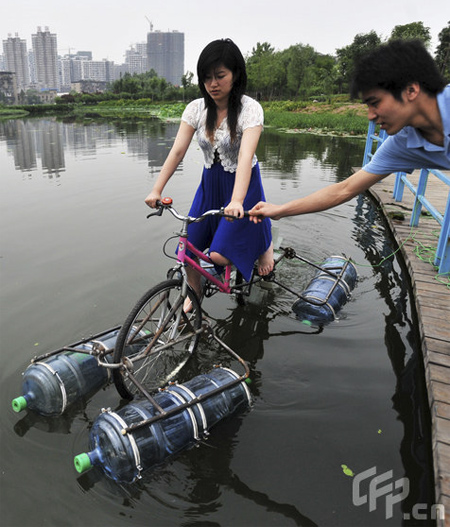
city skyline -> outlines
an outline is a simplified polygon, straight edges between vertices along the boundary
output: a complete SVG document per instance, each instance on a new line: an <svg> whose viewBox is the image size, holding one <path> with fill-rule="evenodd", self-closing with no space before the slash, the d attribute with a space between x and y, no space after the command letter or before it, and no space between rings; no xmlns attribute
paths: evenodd
<svg viewBox="0 0 450 527"><path fill-rule="evenodd" d="M93 61L92 52L87 50L62 56L58 53L57 34L50 32L50 27L37 27L37 32L32 34L32 49L28 50L26 41L17 34L13 36L9 34L7 39L3 40L3 56L0 54L0 73L2 80L1 94L3 100L16 103L25 97L24 93L29 89L38 91L40 98L44 97L46 101L57 93L75 91L79 92L86 91L92 92L104 90L108 83L118 79L125 73L143 73L151 70L174 86L181 85L184 72L184 33L176 31L166 32L150 31L147 35L147 42L137 43L126 51L125 63L118 65L109 60Z"/></svg>
<svg viewBox="0 0 450 527"><path fill-rule="evenodd" d="M110 60L118 64L124 63L126 51L138 43L146 41L149 30L165 32L178 31L185 34L185 71L195 72L198 55L208 42L217 38L230 37L237 43L244 55L250 54L258 42L269 42L277 51L296 44L311 45L318 53L335 54L336 49L351 44L356 34L375 31L383 38L387 38L395 26L421 21L429 28L432 36L431 53L435 52L439 32L448 24L450 13L445 18L447 0L431 0L425 5L417 0L394 3L390 0L380 0L374 5L362 3L356 0L346 0L340 3L330 3L326 0L317 0L312 4L303 0L280 0L275 4L267 0L229 0L223 10L207 10L201 0L192 0L188 3L180 0L174 0L168 5L151 5L142 0L136 0L126 8L116 0L91 3L86 0L79 0L74 9L56 0L46 0L36 3L26 0L19 0L10 6L0 21L0 37L3 41L10 35L26 40L28 49L31 49L31 36L39 26L46 27L58 36L58 54L63 56L69 53L87 50L92 52L94 60Z"/></svg>

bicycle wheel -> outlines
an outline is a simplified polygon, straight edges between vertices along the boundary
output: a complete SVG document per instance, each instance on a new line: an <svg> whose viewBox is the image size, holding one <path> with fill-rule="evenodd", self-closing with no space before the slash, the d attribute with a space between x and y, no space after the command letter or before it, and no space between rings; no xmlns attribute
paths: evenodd
<svg viewBox="0 0 450 527"><path fill-rule="evenodd" d="M185 364L197 346L200 336L198 332L202 322L201 308L196 294L188 287L188 296L192 303L192 309L186 314L183 309L184 299L181 294L182 280L168 280L159 284L147 292L138 302L126 320L118 336L113 356L114 363L122 362L125 357L127 365L132 364L132 375L149 393L167 384ZM113 377L116 388L122 397L130 399L142 393L127 374L127 368L113 370Z"/></svg>

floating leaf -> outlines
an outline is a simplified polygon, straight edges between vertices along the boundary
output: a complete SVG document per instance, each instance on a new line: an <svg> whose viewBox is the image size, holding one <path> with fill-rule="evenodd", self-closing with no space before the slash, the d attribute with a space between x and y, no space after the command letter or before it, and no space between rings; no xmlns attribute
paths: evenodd
<svg viewBox="0 0 450 527"><path fill-rule="evenodd" d="M341 465L341 466L345 475L350 476L350 477L354 476L354 474L352 470L344 464Z"/></svg>

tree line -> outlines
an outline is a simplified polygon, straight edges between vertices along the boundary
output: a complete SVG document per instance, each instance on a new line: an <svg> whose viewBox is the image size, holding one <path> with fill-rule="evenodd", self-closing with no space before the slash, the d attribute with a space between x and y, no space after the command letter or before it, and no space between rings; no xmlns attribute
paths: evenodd
<svg viewBox="0 0 450 527"><path fill-rule="evenodd" d="M423 22L413 22L408 24L395 26L388 38L384 39L374 31L356 35L351 44L336 50L336 55L320 54L311 45L297 44L279 52L268 42L258 42L249 54L245 57L248 77L248 93L260 100L305 100L309 98L323 100L337 94L347 94L354 65L360 57L385 41L396 39L408 39L417 38L423 41L434 57L442 74L450 83L450 22L441 31L438 36L439 41L435 52L430 50L431 40L430 28L424 26ZM188 72L183 76L181 86L177 87L172 85L152 71L141 74L125 74L118 80L111 83L106 93L92 96L72 94L64 98L87 103L110 99L148 99L152 101L191 100L201 96L198 87L193 81L194 73Z"/></svg>
<svg viewBox="0 0 450 527"><path fill-rule="evenodd" d="M333 94L348 93L354 65L360 57L386 41L374 31L356 35L351 44L336 50L336 56L320 54L309 45L298 44L278 52L268 43L258 43L247 59L248 87L251 92L263 100L280 99L307 99L308 97L329 96ZM387 40L416 38L422 40L427 48L430 48L431 38L430 29L421 22L414 22L409 24L395 26ZM433 55L442 74L450 81L450 23L438 34L439 41L436 51Z"/></svg>

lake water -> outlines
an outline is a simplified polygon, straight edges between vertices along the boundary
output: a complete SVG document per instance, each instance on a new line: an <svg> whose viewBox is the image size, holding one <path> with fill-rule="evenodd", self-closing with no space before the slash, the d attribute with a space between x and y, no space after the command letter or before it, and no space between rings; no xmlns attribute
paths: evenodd
<svg viewBox="0 0 450 527"><path fill-rule="evenodd" d="M32 357L121 324L140 295L164 278L172 262L162 254L162 245L180 226L170 215L147 220L144 199L151 188L176 134L177 124L157 121L61 122L50 119L0 121L1 299L1 508L4 527L71 526L89 527L118 526L342 526L417 525L411 518L414 505L434 503L428 407L424 384L416 317L411 301L407 274L397 256L382 260L396 250L375 204L364 195L331 211L274 222L285 244L313 263L341 253L355 260L360 277L351 299L339 314L339 319L321 328L310 328L298 321L291 309L296 297L278 286L255 290L246 307L223 295L204 300L204 305L220 337L250 364L254 405L248 412L220 423L206 440L130 485L117 485L96 469L80 476L73 467L73 456L87 450L89 429L102 407L118 408L122 403L112 384L59 418L44 418L29 412L15 414L10 401L20 393L21 375ZM364 145L362 139L274 133L266 129L257 151L268 201L284 202L346 177L361 161ZM166 188L179 212L187 212L201 174L202 156L195 142ZM356 475L375 467L382 479L377 488L405 479L410 488L405 499L398 498L399 487L381 492L372 510L355 495L354 478L344 473L343 464ZM278 280L301 293L315 273L312 267L292 260L279 267ZM371 475L356 489L364 501L374 483ZM212 353L204 343L200 353Z"/></svg>

